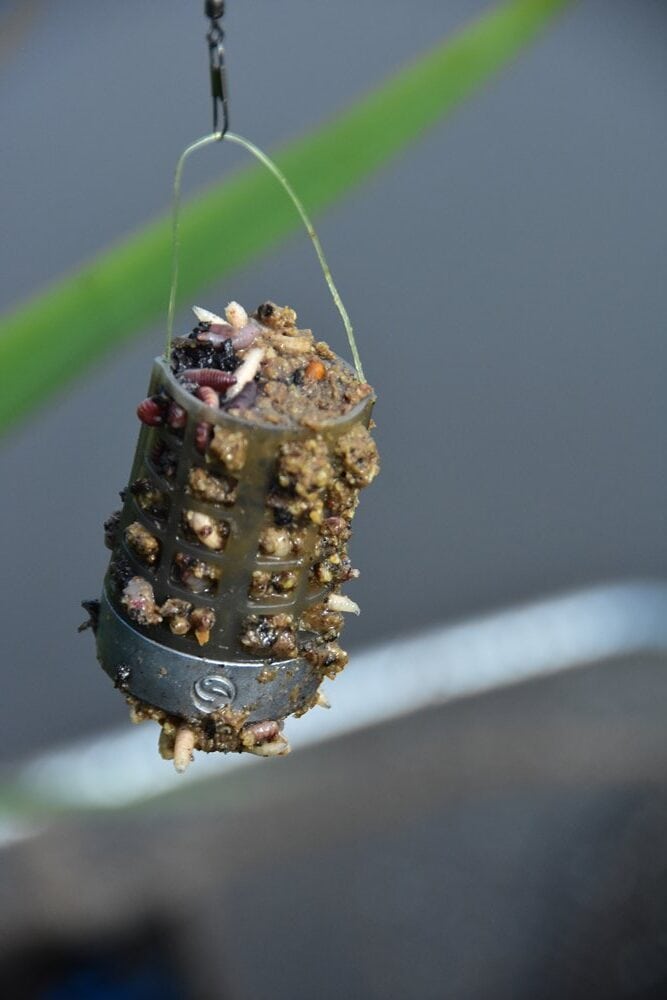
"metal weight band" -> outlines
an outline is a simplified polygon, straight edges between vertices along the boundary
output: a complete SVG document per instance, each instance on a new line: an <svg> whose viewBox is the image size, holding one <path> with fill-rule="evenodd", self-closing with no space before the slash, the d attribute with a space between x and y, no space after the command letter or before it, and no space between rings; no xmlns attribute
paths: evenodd
<svg viewBox="0 0 667 1000"><path fill-rule="evenodd" d="M160 644L144 635L119 616L103 592L100 606L98 636L98 658L103 668L120 690L168 713L188 719L204 719L213 712L225 708L249 713L246 721L252 722L270 718L282 718L298 710L315 696L320 680L306 661L299 659L283 661L226 662L188 654Z"/></svg>

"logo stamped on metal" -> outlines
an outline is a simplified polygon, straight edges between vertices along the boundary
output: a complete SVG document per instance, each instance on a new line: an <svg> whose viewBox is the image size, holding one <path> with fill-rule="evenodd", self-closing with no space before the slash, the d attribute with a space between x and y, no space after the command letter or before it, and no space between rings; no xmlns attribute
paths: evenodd
<svg viewBox="0 0 667 1000"><path fill-rule="evenodd" d="M215 674L210 674L198 679L193 686L193 699L197 708L204 713L209 713L232 704L236 696L236 688L231 680L223 676Z"/></svg>

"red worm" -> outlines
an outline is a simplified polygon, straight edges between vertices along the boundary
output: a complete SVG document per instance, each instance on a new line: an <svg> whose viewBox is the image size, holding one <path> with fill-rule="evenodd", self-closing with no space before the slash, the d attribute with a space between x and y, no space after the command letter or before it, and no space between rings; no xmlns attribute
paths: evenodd
<svg viewBox="0 0 667 1000"><path fill-rule="evenodd" d="M257 337L261 331L261 327L252 320L242 328L234 333L231 338L234 349L244 349L251 345Z"/></svg>
<svg viewBox="0 0 667 1000"><path fill-rule="evenodd" d="M205 343L209 343L215 346L219 346L227 340L231 340L232 346L236 349L244 349L251 345L260 333L262 328L252 320L239 330L235 330L232 326L212 325L207 329L197 334L197 341Z"/></svg>
<svg viewBox="0 0 667 1000"><path fill-rule="evenodd" d="M163 424L163 407L159 401L154 397L148 397L141 402L137 407L137 415L141 422L149 426L157 426Z"/></svg>
<svg viewBox="0 0 667 1000"><path fill-rule="evenodd" d="M196 425L194 439L196 449L203 454L206 450L210 441L211 431L210 425L201 422Z"/></svg>
<svg viewBox="0 0 667 1000"><path fill-rule="evenodd" d="M200 386L207 386L223 392L237 381L233 374L217 369L203 369L190 369L185 371L182 376L184 380Z"/></svg>
<svg viewBox="0 0 667 1000"><path fill-rule="evenodd" d="M219 347L227 340L231 340L231 334L227 333L218 333L212 330L199 332L196 338L199 343L209 343L215 347Z"/></svg>
<svg viewBox="0 0 667 1000"><path fill-rule="evenodd" d="M204 453L210 441L211 427L206 422L201 422L197 424L195 431L195 445L198 451ZM219 397L217 392L207 385L197 387L196 395L208 406L215 409L219 409Z"/></svg>
<svg viewBox="0 0 667 1000"><path fill-rule="evenodd" d="M187 420L187 412L180 406L172 401L169 405L167 419L168 426L174 429L180 429L186 426Z"/></svg>
<svg viewBox="0 0 667 1000"><path fill-rule="evenodd" d="M234 332L234 328L230 324L224 323L206 325L204 329L197 334L197 340L200 342L208 342L216 346L220 346L226 339L231 339Z"/></svg>
<svg viewBox="0 0 667 1000"><path fill-rule="evenodd" d="M243 731L243 735L251 738L254 745L259 745L272 741L278 737L280 733L280 727L277 721L270 720L258 722L246 726Z"/></svg>
<svg viewBox="0 0 667 1000"><path fill-rule="evenodd" d="M224 322L219 323L211 323L207 325L206 329L212 333L219 335L225 335L228 339L233 333L234 329L231 324Z"/></svg>
<svg viewBox="0 0 667 1000"><path fill-rule="evenodd" d="M219 409L219 397L217 392L209 385L201 385L197 388L196 394L200 400L201 400L208 406L215 409Z"/></svg>

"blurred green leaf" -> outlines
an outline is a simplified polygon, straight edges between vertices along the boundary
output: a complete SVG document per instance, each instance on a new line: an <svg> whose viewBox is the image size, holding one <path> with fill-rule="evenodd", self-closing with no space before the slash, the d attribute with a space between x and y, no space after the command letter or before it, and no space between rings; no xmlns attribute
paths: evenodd
<svg viewBox="0 0 667 1000"><path fill-rule="evenodd" d="M521 51L572 0L509 0L444 41L333 120L283 150L275 158L311 212L318 212L339 198L455 108ZM94 361L166 314L170 265L170 222L166 215L117 246L101 254L73 274L57 282L4 318L0 345L0 432L76 377ZM181 234L186 253L181 254L180 301L192 299L196 292L276 243L301 223L271 175L253 166L191 200L183 209ZM233 239L220 239L220 233L233 234Z"/></svg>

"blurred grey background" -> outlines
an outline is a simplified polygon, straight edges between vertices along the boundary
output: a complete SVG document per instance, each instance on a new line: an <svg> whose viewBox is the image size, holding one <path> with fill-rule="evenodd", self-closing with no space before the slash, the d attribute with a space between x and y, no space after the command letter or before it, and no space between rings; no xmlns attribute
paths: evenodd
<svg viewBox="0 0 667 1000"><path fill-rule="evenodd" d="M364 611L345 633L349 649L400 633L595 581L667 575L667 472L664 443L667 362L666 199L667 6L657 0L584 0L483 92L317 222L322 240L357 330L367 374L380 395L376 413L384 473L360 504L352 553L363 574L351 592ZM122 0L113 4L5 2L0 3L0 136L3 176L0 306L4 311L168 207L174 162L184 145L210 129L203 19L199 0ZM101 527L128 475L137 432L135 405L143 397L152 357L162 349L163 329L159 323L2 441L3 650L4 690L0 706L5 761L126 719L126 709L96 665L91 635L77 636L81 599L98 593L106 563ZM309 0L229 0L226 28L233 128L269 149L309 129L490 5L476 0L360 0L332 3ZM214 311L232 297L252 307L268 297L295 306L302 322L343 350L340 328L306 236L301 234L200 297ZM188 190L217 179L246 162L235 148L215 148L200 156L186 177Z"/></svg>

